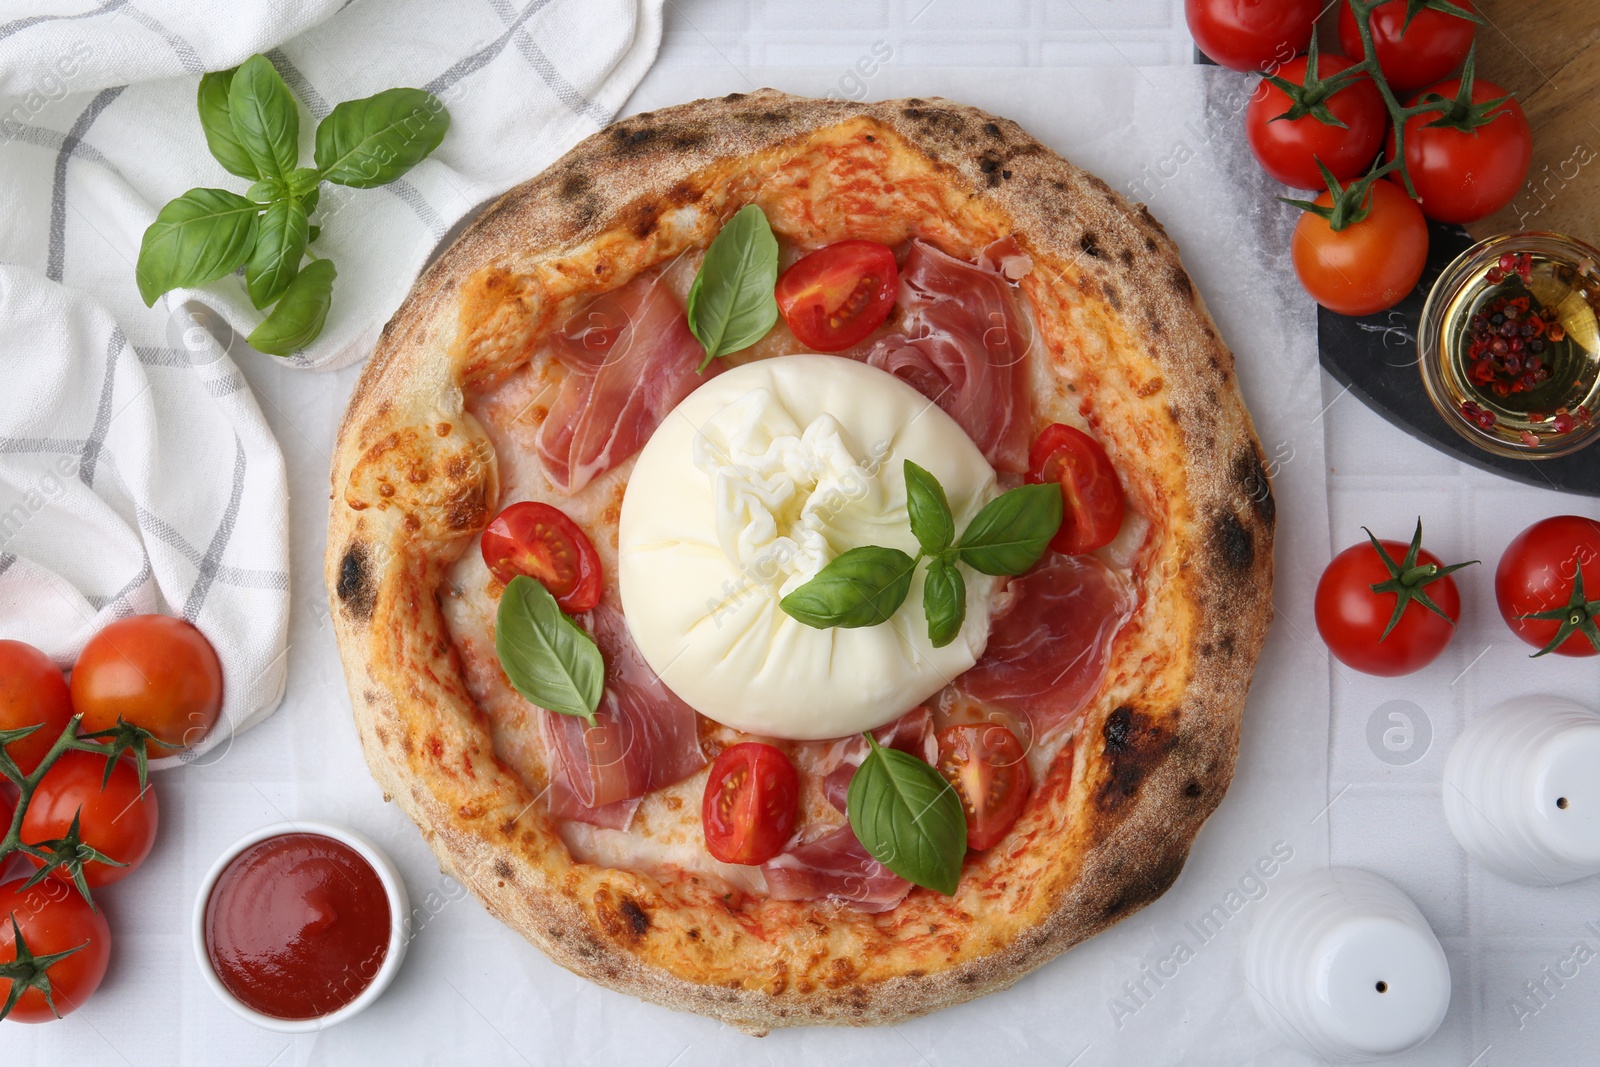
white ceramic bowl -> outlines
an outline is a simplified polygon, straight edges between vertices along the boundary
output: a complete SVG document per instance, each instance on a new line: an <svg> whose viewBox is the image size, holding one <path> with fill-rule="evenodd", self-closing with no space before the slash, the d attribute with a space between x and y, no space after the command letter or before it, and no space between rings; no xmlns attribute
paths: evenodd
<svg viewBox="0 0 1600 1067"><path fill-rule="evenodd" d="M321 1030L351 1018L377 1000L397 974L408 947L405 922L409 913L409 898L402 876L387 855L363 835L342 827L312 820L272 824L247 834L230 846L210 867L199 888L193 913L192 936L195 953L204 980L229 1009L240 1017L264 1029L284 1033L307 1033ZM370 983L354 1000L328 1015L302 1020L282 1019L260 1013L235 998L212 968L206 941L206 915L209 898L224 869L246 849L267 839L290 834L324 835L354 848L375 870L386 893L391 915L389 944L385 959Z"/></svg>

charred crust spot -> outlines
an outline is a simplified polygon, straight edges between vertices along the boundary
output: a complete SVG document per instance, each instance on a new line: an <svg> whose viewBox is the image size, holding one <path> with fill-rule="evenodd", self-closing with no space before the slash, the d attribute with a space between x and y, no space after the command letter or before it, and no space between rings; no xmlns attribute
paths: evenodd
<svg viewBox="0 0 1600 1067"><path fill-rule="evenodd" d="M351 543L341 561L336 589L336 594L352 616L363 621L370 619L373 611L375 599L366 546L361 541Z"/></svg>
<svg viewBox="0 0 1600 1067"><path fill-rule="evenodd" d="M1008 169L1003 169L1000 173L1002 179L1008 180L1012 178L1012 171Z"/></svg>
<svg viewBox="0 0 1600 1067"><path fill-rule="evenodd" d="M1255 547L1252 534L1233 512L1224 512L1215 519L1213 527L1214 544L1224 563L1233 570L1243 571L1251 568L1255 560Z"/></svg>
<svg viewBox="0 0 1600 1067"><path fill-rule="evenodd" d="M999 183L1003 160L995 151L989 150L979 157L978 166L981 173L985 175L989 187L996 187Z"/></svg>
<svg viewBox="0 0 1600 1067"><path fill-rule="evenodd" d="M511 866L504 858L497 858L494 862L492 868L494 874L499 878L506 881L512 880L513 874Z"/></svg>
<svg viewBox="0 0 1600 1067"><path fill-rule="evenodd" d="M1121 311L1123 305L1119 291L1113 283L1105 282L1102 286L1107 303L1115 310Z"/></svg>
<svg viewBox="0 0 1600 1067"><path fill-rule="evenodd" d="M768 126L780 124L784 121L784 117L778 112L771 110L758 111L751 110L739 113L739 119L747 124L757 126Z"/></svg>
<svg viewBox="0 0 1600 1067"><path fill-rule="evenodd" d="M1091 231L1085 231L1079 238L1079 247L1083 253L1093 258L1100 258L1103 253L1097 241L1096 235Z"/></svg>
<svg viewBox="0 0 1600 1067"><path fill-rule="evenodd" d="M1124 248L1118 252L1118 257L1125 267L1130 267L1133 265L1134 258L1131 250Z"/></svg>
<svg viewBox="0 0 1600 1067"><path fill-rule="evenodd" d="M621 898L620 910L637 937L643 937L649 930L651 926L651 921L647 912L631 897L625 895Z"/></svg>
<svg viewBox="0 0 1600 1067"><path fill-rule="evenodd" d="M983 132L994 138L1001 138L1001 132L997 124L993 122L985 122L982 127Z"/></svg>
<svg viewBox="0 0 1600 1067"><path fill-rule="evenodd" d="M692 941L697 941L700 939L701 935L700 931L696 928L690 928L685 935Z"/></svg>
<svg viewBox="0 0 1600 1067"><path fill-rule="evenodd" d="M1192 281L1182 267L1174 265L1169 271L1167 280L1170 287L1180 295L1192 301L1194 294Z"/></svg>
<svg viewBox="0 0 1600 1067"><path fill-rule="evenodd" d="M611 139L616 149L626 154L635 154L644 150L659 136L659 132L647 126L630 126L623 124L611 127Z"/></svg>
<svg viewBox="0 0 1600 1067"><path fill-rule="evenodd" d="M1115 810L1136 794L1141 784L1151 771L1165 759L1173 744L1172 734L1149 716L1128 705L1122 705L1109 714L1102 729L1103 757L1108 769L1107 779L1100 789L1097 799L1098 806L1105 811Z"/></svg>
<svg viewBox="0 0 1600 1067"><path fill-rule="evenodd" d="M588 192L592 186L592 180L586 175L580 172L576 172L568 175L562 182L558 189L558 197L564 200L576 200Z"/></svg>
<svg viewBox="0 0 1600 1067"><path fill-rule="evenodd" d="M1233 476L1257 517L1265 527L1271 528L1275 522L1275 500L1269 479L1256 448L1247 445L1236 457L1233 467Z"/></svg>
<svg viewBox="0 0 1600 1067"><path fill-rule="evenodd" d="M1203 788L1198 780L1192 779L1185 786L1183 792L1186 797L1193 798L1198 798L1202 796L1203 792Z"/></svg>
<svg viewBox="0 0 1600 1067"><path fill-rule="evenodd" d="M1145 877L1135 876L1126 883L1118 894L1107 903L1101 915L1108 921L1114 922L1157 899L1165 893L1177 879L1184 865L1185 855L1167 856L1158 868Z"/></svg>
<svg viewBox="0 0 1600 1067"><path fill-rule="evenodd" d="M641 200L630 206L628 217L626 223L631 233L641 240L648 237L657 227L660 213L660 205L650 200Z"/></svg>
<svg viewBox="0 0 1600 1067"><path fill-rule="evenodd" d="M1157 248L1155 240L1149 236L1145 236L1143 243L1147 252L1155 252Z"/></svg>

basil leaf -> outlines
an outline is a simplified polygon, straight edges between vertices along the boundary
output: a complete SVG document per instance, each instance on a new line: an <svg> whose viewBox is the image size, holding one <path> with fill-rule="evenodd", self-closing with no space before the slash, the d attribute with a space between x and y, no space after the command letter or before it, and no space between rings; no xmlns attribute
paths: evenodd
<svg viewBox="0 0 1600 1067"><path fill-rule="evenodd" d="M287 177L288 194L302 200L317 190L321 179L320 173L316 168L308 167L300 167L291 172Z"/></svg>
<svg viewBox="0 0 1600 1067"><path fill-rule="evenodd" d="M774 294L778 271L778 245L767 219L758 206L747 205L730 218L712 241L689 291L686 308L689 327L706 351L698 370L703 371L714 358L748 347L763 337L777 321L778 309Z"/></svg>
<svg viewBox="0 0 1600 1067"><path fill-rule="evenodd" d="M261 217L254 249L246 266L246 286L252 302L257 309L265 308L283 294L296 275L309 238L309 227L307 213L299 200L289 199L270 204Z"/></svg>
<svg viewBox="0 0 1600 1067"><path fill-rule="evenodd" d="M286 198L289 194L287 183L275 176L258 180L248 188L245 194L248 199L261 204L266 204Z"/></svg>
<svg viewBox="0 0 1600 1067"><path fill-rule="evenodd" d="M229 172L243 178L254 180L260 176L260 172L240 141L234 128L229 110L229 90L237 68L204 74L200 82L197 94L197 108L208 147L212 155Z"/></svg>
<svg viewBox="0 0 1600 1067"><path fill-rule="evenodd" d="M299 157L299 111L294 98L278 73L264 56L255 55L240 66L234 74L228 92L229 112L238 140L261 176L287 178L296 167Z"/></svg>
<svg viewBox="0 0 1600 1067"><path fill-rule="evenodd" d="M945 647L959 634L965 619L966 607L964 579L954 564L942 559L935 559L930 565L926 575L924 591L924 608L929 627L929 638L934 647Z"/></svg>
<svg viewBox="0 0 1600 1067"><path fill-rule="evenodd" d="M948 896L956 892L967 843L966 822L956 790L930 765L906 753L883 747L868 733L869 752L850 780L846 804L848 820L858 840L871 856L905 880Z"/></svg>
<svg viewBox="0 0 1600 1067"><path fill-rule="evenodd" d="M196 286L224 277L245 263L256 238L260 205L227 190L196 188L165 205L143 235L136 267L136 280L142 298L149 307L162 294L174 288Z"/></svg>
<svg viewBox="0 0 1600 1067"><path fill-rule="evenodd" d="M321 234L321 227L316 225L311 225L308 232L307 243L315 242Z"/></svg>
<svg viewBox="0 0 1600 1067"><path fill-rule="evenodd" d="M783 598L778 605L786 614L807 625L817 628L839 627L850 628L874 625L887 621L903 603L909 592L916 560L900 550L873 546L863 546L846 551L828 564L813 578Z"/></svg>
<svg viewBox="0 0 1600 1067"><path fill-rule="evenodd" d="M315 260L297 273L270 314L246 339L249 346L263 353L281 356L297 351L312 342L321 333L331 302L332 284L337 273L330 259Z"/></svg>
<svg viewBox="0 0 1600 1067"><path fill-rule="evenodd" d="M322 179L354 188L371 188L396 180L431 153L440 144L451 122L443 103L422 89L393 88L366 98L339 103L316 129L315 160Z"/></svg>
<svg viewBox="0 0 1600 1067"><path fill-rule="evenodd" d="M1062 522L1063 500L1059 485L1051 483L1042 485L1027 485L1008 491L985 506L968 526L959 544L960 558L975 569L988 575L1019 575L1029 569L1042 555Z"/></svg>
<svg viewBox="0 0 1600 1067"><path fill-rule="evenodd" d="M904 462L904 474L907 491L907 505L911 530L926 554L937 555L949 547L955 536L954 521L943 487L931 473L910 460Z"/></svg>
<svg viewBox="0 0 1600 1067"><path fill-rule="evenodd" d="M562 612L547 589L537 581L519 574L506 586L499 605L496 627L496 647L500 662L513 687L529 701L552 712L579 717L594 725L594 714L604 692L604 660L593 640Z"/></svg>

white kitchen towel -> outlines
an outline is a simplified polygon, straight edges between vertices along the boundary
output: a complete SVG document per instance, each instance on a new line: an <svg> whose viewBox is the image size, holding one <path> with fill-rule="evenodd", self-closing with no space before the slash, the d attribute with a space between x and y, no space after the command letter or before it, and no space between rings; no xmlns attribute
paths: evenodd
<svg viewBox="0 0 1600 1067"><path fill-rule="evenodd" d="M402 85L428 88L445 102L453 122L440 149L400 180L374 191L325 186L313 221L324 229L315 249L339 268L323 336L287 364L332 369L365 357L427 258L454 223L608 122L646 71L660 43L662 0L313 0L259 4L166 0L0 4L0 417L0 635L36 643L67 667L93 631L119 615L157 611L189 617L212 640L225 666L225 723L199 752L214 749L274 708L284 687L288 608L287 492L283 459L237 363L274 359L249 350L241 339L260 321L238 275L143 306L133 271L142 233L164 203L193 187L246 188L209 156L194 104L199 75L266 53L301 102L303 160L310 161L315 125L336 103Z"/></svg>

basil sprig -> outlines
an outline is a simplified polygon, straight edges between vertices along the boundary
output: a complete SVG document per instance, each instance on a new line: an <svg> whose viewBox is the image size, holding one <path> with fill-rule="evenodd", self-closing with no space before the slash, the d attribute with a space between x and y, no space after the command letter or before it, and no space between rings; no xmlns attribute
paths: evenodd
<svg viewBox="0 0 1600 1067"><path fill-rule="evenodd" d="M883 747L868 733L869 752L850 780L846 801L847 818L859 842L873 858L907 881L950 896L956 891L967 844L966 824L961 802L953 786L929 764L898 750Z"/></svg>
<svg viewBox="0 0 1600 1067"><path fill-rule="evenodd" d="M1063 519L1063 498L1058 485L1028 485L1005 492L981 509L957 541L954 534L954 518L942 486L930 472L908 459L904 464L909 524L921 548L914 558L897 549L869 546L850 549L826 565L816 576L780 600L779 608L798 621L815 628L868 626L886 622L903 603L910 591L915 566L925 558L930 560L924 583L924 610L933 647L943 647L958 637L966 616L965 579L956 565L958 561L988 575L1020 575L1033 566L1044 553Z"/></svg>
<svg viewBox="0 0 1600 1067"><path fill-rule="evenodd" d="M514 688L529 701L552 712L580 717L593 727L604 686L604 660L593 640L562 612L551 593L537 580L518 574L505 588L499 604L496 626L496 649L501 665Z"/></svg>
<svg viewBox="0 0 1600 1067"><path fill-rule="evenodd" d="M714 358L746 348L762 338L774 326L779 312L774 294L778 273L778 245L767 218L757 205L743 206L721 229L709 246L689 291L686 308L689 327L706 351L698 370L703 371Z"/></svg>
<svg viewBox="0 0 1600 1067"><path fill-rule="evenodd" d="M402 176L438 146L449 127L449 116L439 99L421 89L397 88L337 105L316 129L315 167L299 167L300 113L294 97L269 60L257 54L237 68L203 75L197 91L197 108L209 150L228 172L253 182L245 196L219 189L193 189L167 204L144 234L135 273L141 297L150 306L166 291L213 282L244 266L246 291L256 309L273 309L247 340L252 347L271 355L287 355L311 343L322 331L331 303L334 266L308 249L322 234L309 220L319 205L321 181L363 189L385 184Z"/></svg>

